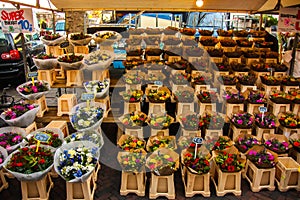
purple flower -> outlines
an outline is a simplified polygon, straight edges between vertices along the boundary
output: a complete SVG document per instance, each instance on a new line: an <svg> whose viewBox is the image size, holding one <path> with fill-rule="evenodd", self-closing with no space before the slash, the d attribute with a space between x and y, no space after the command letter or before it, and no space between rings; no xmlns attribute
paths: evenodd
<svg viewBox="0 0 300 200"><path fill-rule="evenodd" d="M271 146L271 144L272 144L270 140L267 140L265 143L266 145Z"/></svg>
<svg viewBox="0 0 300 200"><path fill-rule="evenodd" d="M237 121L238 124L242 124L243 122L244 121L240 119L238 120Z"/></svg>
<svg viewBox="0 0 300 200"><path fill-rule="evenodd" d="M257 152L254 150L250 150L248 154L249 155L253 155L253 156L257 155Z"/></svg>

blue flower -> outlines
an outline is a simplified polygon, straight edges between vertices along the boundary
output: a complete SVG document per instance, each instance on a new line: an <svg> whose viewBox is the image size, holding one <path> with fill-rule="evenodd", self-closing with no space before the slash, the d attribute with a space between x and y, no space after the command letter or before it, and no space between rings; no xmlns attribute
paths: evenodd
<svg viewBox="0 0 300 200"><path fill-rule="evenodd" d="M75 177L81 177L82 176L82 172L79 168L79 170L77 170L77 172L73 174Z"/></svg>

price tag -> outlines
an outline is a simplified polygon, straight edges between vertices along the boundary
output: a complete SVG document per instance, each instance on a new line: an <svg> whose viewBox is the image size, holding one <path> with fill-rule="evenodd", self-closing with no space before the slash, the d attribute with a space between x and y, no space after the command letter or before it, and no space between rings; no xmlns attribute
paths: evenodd
<svg viewBox="0 0 300 200"><path fill-rule="evenodd" d="M51 135L44 133L39 133L35 134L34 138L37 142L36 152L38 152L39 147L41 142L45 143L49 143L48 142L51 137Z"/></svg>
<svg viewBox="0 0 300 200"><path fill-rule="evenodd" d="M209 89L215 92L217 92L217 88L211 88Z"/></svg>
<svg viewBox="0 0 300 200"><path fill-rule="evenodd" d="M81 97L81 101L82 100L84 101L91 100L95 99L95 94L93 93L82 93Z"/></svg>
<svg viewBox="0 0 300 200"><path fill-rule="evenodd" d="M262 113L267 112L267 107L260 106L259 109L260 112Z"/></svg>
<svg viewBox="0 0 300 200"><path fill-rule="evenodd" d="M162 86L163 85L162 81L154 81L154 84L160 86Z"/></svg>
<svg viewBox="0 0 300 200"><path fill-rule="evenodd" d="M203 140L202 138L196 137L194 139L193 137L193 141L192 139L193 143L195 143L195 147L194 158L195 160L197 153L197 146L198 144L202 144Z"/></svg>
<svg viewBox="0 0 300 200"><path fill-rule="evenodd" d="M27 75L27 77L32 79L32 85L34 85L34 78L38 76L38 72L29 72Z"/></svg>
<svg viewBox="0 0 300 200"><path fill-rule="evenodd" d="M60 48L64 49L68 47L69 47L69 42L67 41L63 41L65 42L60 43L59 47L60 45Z"/></svg>

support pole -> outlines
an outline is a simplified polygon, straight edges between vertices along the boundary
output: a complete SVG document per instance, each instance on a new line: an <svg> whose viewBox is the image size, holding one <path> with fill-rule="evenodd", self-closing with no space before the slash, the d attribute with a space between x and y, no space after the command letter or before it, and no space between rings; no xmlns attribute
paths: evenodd
<svg viewBox="0 0 300 200"><path fill-rule="evenodd" d="M23 33L19 33L22 34L19 36L21 36L22 52L23 61L24 65L24 69L25 77L26 81L28 81L28 76L27 78L28 70L26 55L26 49L25 42L25 38Z"/></svg>
<svg viewBox="0 0 300 200"><path fill-rule="evenodd" d="M297 33L296 32L295 37L293 44L292 55L292 59L290 63L290 67L289 74L291 77L293 74L295 62L296 52L299 36L299 33Z"/></svg>

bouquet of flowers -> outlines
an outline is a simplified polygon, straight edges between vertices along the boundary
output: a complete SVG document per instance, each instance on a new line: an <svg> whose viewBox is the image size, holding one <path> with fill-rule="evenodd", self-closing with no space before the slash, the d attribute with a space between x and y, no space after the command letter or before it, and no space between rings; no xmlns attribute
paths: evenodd
<svg viewBox="0 0 300 200"><path fill-rule="evenodd" d="M249 50L245 52L244 53L244 57L247 58L259 58L259 56L260 56L258 52L253 50Z"/></svg>
<svg viewBox="0 0 300 200"><path fill-rule="evenodd" d="M212 149L213 150L220 151L230 147L233 145L233 141L231 141L231 139L229 137L225 136L220 136L216 142L215 143Z"/></svg>
<svg viewBox="0 0 300 200"><path fill-rule="evenodd" d="M243 63L239 63L234 61L235 62L231 62L230 64L233 71L240 72L248 72L250 70L247 66L247 65Z"/></svg>
<svg viewBox="0 0 300 200"><path fill-rule="evenodd" d="M144 61L140 59L133 59L131 60L125 60L124 59L123 64L127 70L143 70L144 68Z"/></svg>
<svg viewBox="0 0 300 200"><path fill-rule="evenodd" d="M162 53L164 51L159 48L147 48L145 51L145 55L148 56L160 56ZM158 47L158 44L157 45Z"/></svg>
<svg viewBox="0 0 300 200"><path fill-rule="evenodd" d="M289 142L286 136L277 134L264 134L263 137L264 141L264 145L269 149L272 151L273 151L278 154L283 154L288 152L289 148Z"/></svg>
<svg viewBox="0 0 300 200"><path fill-rule="evenodd" d="M210 136L206 135L205 138L205 139L202 144L202 145L206 147L206 149L208 149L211 153L213 149L215 144L219 138L220 137L216 135Z"/></svg>
<svg viewBox="0 0 300 200"><path fill-rule="evenodd" d="M211 73L207 73L203 72L205 73L198 73L192 74L192 81L194 84L201 85L209 85L211 83L212 79L212 75Z"/></svg>
<svg viewBox="0 0 300 200"><path fill-rule="evenodd" d="M114 58L114 56L112 52L103 50L96 50L98 51L94 51L85 56L84 60L83 61L86 66L86 69L91 70L100 70L107 69L110 65L112 62Z"/></svg>
<svg viewBox="0 0 300 200"><path fill-rule="evenodd" d="M46 145L50 146L54 148L57 148L61 146L64 140L64 135L62 131L60 129L56 128L41 128L29 134L24 138L23 145L30 145L28 146L34 145L38 143L39 138L47 138L47 141L40 142L40 144Z"/></svg>
<svg viewBox="0 0 300 200"><path fill-rule="evenodd" d="M181 154L182 163L191 173L196 174L205 174L209 173L210 169L210 160L211 156L208 150L203 146L201 146L198 150L199 153L198 153L195 158L195 152L193 151L183 150Z"/></svg>
<svg viewBox="0 0 300 200"><path fill-rule="evenodd" d="M38 69L43 70L49 70L55 68L57 64L57 58L51 54L42 53L38 54L39 55L33 57L34 64L36 65Z"/></svg>
<svg viewBox="0 0 300 200"><path fill-rule="evenodd" d="M123 150L132 152L137 149L144 149L146 144L146 142L142 139L134 136L126 135L126 134L121 136L118 142L118 146Z"/></svg>
<svg viewBox="0 0 300 200"><path fill-rule="evenodd" d="M266 35L267 34L266 31L256 31L252 30L254 31L250 31L251 36L255 38L264 38Z"/></svg>
<svg viewBox="0 0 300 200"><path fill-rule="evenodd" d="M180 44L181 42L180 38L173 37L175 38L168 38L168 39L163 41L164 45L171 45L175 46Z"/></svg>
<svg viewBox="0 0 300 200"><path fill-rule="evenodd" d="M178 89L178 90L174 92L174 96L177 101L179 102L188 103L193 103L194 101L194 92L192 88L188 87L183 87L182 89Z"/></svg>
<svg viewBox="0 0 300 200"><path fill-rule="evenodd" d="M278 52L266 51L268 52L264 52L262 55L263 58L276 58L276 60L279 56Z"/></svg>
<svg viewBox="0 0 300 200"><path fill-rule="evenodd" d="M246 156L256 167L261 168L272 168L276 166L277 160L278 155L275 153L267 149L262 145L256 145L247 151Z"/></svg>
<svg viewBox="0 0 300 200"><path fill-rule="evenodd" d="M293 101L293 96L289 94L284 92L285 91L274 90L273 89L270 93L269 97L271 101L275 102L273 103L282 104L287 104L291 103L292 99Z"/></svg>
<svg viewBox="0 0 300 200"><path fill-rule="evenodd" d="M196 30L193 28L183 28L179 30L181 34L185 35L192 36L196 33Z"/></svg>
<svg viewBox="0 0 300 200"><path fill-rule="evenodd" d="M213 64L213 68L216 70L221 71L229 71L230 67L231 66L227 63L216 63L218 64Z"/></svg>
<svg viewBox="0 0 300 200"><path fill-rule="evenodd" d="M84 131L97 129L100 125L103 119L104 112L106 111L106 107L105 105L101 103L95 102L89 107L88 108L86 102L78 104L72 108L70 116L70 121L72 125L76 130L80 131Z"/></svg>
<svg viewBox="0 0 300 200"><path fill-rule="evenodd" d="M270 64L266 63L263 63L255 61L251 63L251 69L258 72L269 72L267 71L271 68Z"/></svg>
<svg viewBox="0 0 300 200"><path fill-rule="evenodd" d="M22 102L17 104L7 109L2 113L0 117L8 124L11 126L26 127L30 125L34 120L36 116L36 115L40 108L38 105L34 104L27 104L24 102Z"/></svg>
<svg viewBox="0 0 300 200"><path fill-rule="evenodd" d="M231 37L233 35L233 31L231 30L226 31L222 29L218 29L217 32L219 36L227 37Z"/></svg>
<svg viewBox="0 0 300 200"><path fill-rule="evenodd" d="M144 113L139 111L135 111L135 112L124 114L124 115L120 117L120 120L126 128L131 128L129 129L136 128L141 128L141 126L143 126L147 119L147 115Z"/></svg>
<svg viewBox="0 0 300 200"><path fill-rule="evenodd" d="M255 91L254 90L250 90L247 100L252 104L262 104L266 102L267 101L265 97L265 93L259 90Z"/></svg>
<svg viewBox="0 0 300 200"><path fill-rule="evenodd" d="M37 181L43 178L51 169L53 165L53 149L50 148L52 147L40 145L38 148L34 145L31 146L20 148L8 156L4 164L5 169L12 174L20 181Z"/></svg>
<svg viewBox="0 0 300 200"><path fill-rule="evenodd" d="M232 147L225 149L217 153L217 157L216 155L215 160L216 163L219 167L222 172L238 172L242 170L244 168L245 164L245 160L241 158L237 149L233 146Z"/></svg>
<svg viewBox="0 0 300 200"><path fill-rule="evenodd" d="M299 128L300 126L300 117L297 115L289 111L290 112L285 112L281 113L278 115L279 123L284 127L295 129L295 128Z"/></svg>
<svg viewBox="0 0 300 200"><path fill-rule="evenodd" d="M131 103L138 102L140 102L142 97L143 97L143 91L141 90L136 90L130 89L132 90L123 91L125 92L120 92L120 95L123 97L124 101Z"/></svg>
<svg viewBox="0 0 300 200"><path fill-rule="evenodd" d="M235 126L238 128L243 128L247 129L252 128L252 127L254 123L254 119L253 115L249 114L251 113L243 112L238 112L240 113L236 113L232 114L231 121L234 125Z"/></svg>
<svg viewBox="0 0 300 200"><path fill-rule="evenodd" d="M283 85L290 86L299 86L300 84L300 78L296 78L291 76L287 76L285 77L281 80L281 84Z"/></svg>
<svg viewBox="0 0 300 200"><path fill-rule="evenodd" d="M22 96L27 99L32 100L38 99L39 98L45 94L50 90L50 86L48 82L44 81L35 80L33 85L32 81L29 81L18 86L17 88L17 92Z"/></svg>
<svg viewBox="0 0 300 200"><path fill-rule="evenodd" d="M241 47L252 47L253 45L253 41L249 41L248 39L242 39L240 40L236 40L238 46Z"/></svg>
<svg viewBox="0 0 300 200"><path fill-rule="evenodd" d="M256 77L254 74L250 73L249 75L242 75L242 74L238 76L238 80L240 84L245 85L254 85L256 81L257 78Z"/></svg>
<svg viewBox="0 0 300 200"><path fill-rule="evenodd" d="M76 141L64 145L57 149L54 156L54 168L57 173L65 180L72 183L77 182L85 182L89 178L91 174L94 170L99 158L100 154L100 150L97 145L91 142L87 141Z"/></svg>
<svg viewBox="0 0 300 200"><path fill-rule="evenodd" d="M197 42L195 40L186 38L182 40L183 46L196 47L197 47Z"/></svg>
<svg viewBox="0 0 300 200"><path fill-rule="evenodd" d="M238 81L236 76L232 75L220 75L222 76L218 77L218 81L219 80L221 84L226 85L236 85L237 81Z"/></svg>
<svg viewBox="0 0 300 200"><path fill-rule="evenodd" d="M144 73L139 73L138 71L134 73L128 73L123 76L124 82L127 84L133 85L134 84L141 84L142 80L144 76Z"/></svg>
<svg viewBox="0 0 300 200"><path fill-rule="evenodd" d="M2 169L2 165L3 166L6 159L8 155L7 150L1 146L0 147L0 171Z"/></svg>
<svg viewBox="0 0 300 200"><path fill-rule="evenodd" d="M206 30L199 30L200 35L203 36L212 36L213 32L214 31Z"/></svg>
<svg viewBox="0 0 300 200"><path fill-rule="evenodd" d="M12 152L19 147L23 139L26 135L26 133L24 129L18 127L14 127L10 126L8 127L4 127L0 128L0 146L7 150L8 152Z"/></svg>
<svg viewBox="0 0 300 200"><path fill-rule="evenodd" d="M263 128L267 128L272 129L278 127L278 121L275 115L271 113L267 112L263 114L265 115L263 116L262 117L262 113L256 113L255 116L255 122L258 127Z"/></svg>
<svg viewBox="0 0 300 200"><path fill-rule="evenodd" d="M289 139L289 141L293 148L298 152L300 152L300 135L296 133L295 133L291 135Z"/></svg>
<svg viewBox="0 0 300 200"><path fill-rule="evenodd" d="M185 52L188 56L195 57L199 57L203 56L204 52L205 51L201 48L195 46L191 46L193 47L187 48L186 47Z"/></svg>
<svg viewBox="0 0 300 200"><path fill-rule="evenodd" d="M178 140L177 146L178 145L181 149L185 149L189 147L192 142L193 138L192 136L180 136Z"/></svg>
<svg viewBox="0 0 300 200"><path fill-rule="evenodd" d="M300 104L300 89L296 89L288 91L288 94L291 95L293 100L292 99L293 103L298 104Z"/></svg>
<svg viewBox="0 0 300 200"><path fill-rule="evenodd" d="M89 81L84 83L85 90L90 93L95 93L95 97L97 98L101 98L107 94L109 90L110 80L111 79L104 79L104 81L103 82L95 80L93 81Z"/></svg>
<svg viewBox="0 0 300 200"><path fill-rule="evenodd" d="M166 148L175 150L177 148L176 144L176 140L175 136L150 136L147 142L146 150L149 152L153 152L161 148Z"/></svg>
<svg viewBox="0 0 300 200"><path fill-rule="evenodd" d="M231 90L226 90L224 95L223 96L227 103L233 104L237 104L242 103L245 101L245 98L241 92L235 89L229 89Z"/></svg>
<svg viewBox="0 0 300 200"><path fill-rule="evenodd" d="M261 80L262 83L264 84L273 86L280 85L280 80L279 80L273 76L267 75L263 75L265 76L260 76Z"/></svg>
<svg viewBox="0 0 300 200"><path fill-rule="evenodd" d="M172 75L171 80L172 80L174 84L179 85L187 85L188 83L188 74L178 73L176 73Z"/></svg>
<svg viewBox="0 0 300 200"><path fill-rule="evenodd" d="M221 46L226 47L235 47L237 44L235 40L228 38L220 40Z"/></svg>
<svg viewBox="0 0 300 200"><path fill-rule="evenodd" d="M42 38L39 39L46 45L49 46L53 46L58 45L63 42L66 38L65 36L62 36L58 33L52 33L44 35Z"/></svg>
<svg viewBox="0 0 300 200"><path fill-rule="evenodd" d="M198 130L199 128L199 116L195 113L189 113L191 112L184 114L180 116L179 117L179 121L183 129L188 130Z"/></svg>
<svg viewBox="0 0 300 200"><path fill-rule="evenodd" d="M249 134L241 133L235 140L235 145L238 150L243 153L244 153L254 146L255 145L260 144L260 143L254 136Z"/></svg>
<svg viewBox="0 0 300 200"><path fill-rule="evenodd" d="M97 43L99 44L100 43L104 42L106 40L112 40L112 41L116 40L120 40L122 37L120 33L113 31L99 31L93 34L93 40Z"/></svg>
<svg viewBox="0 0 300 200"><path fill-rule="evenodd" d="M70 41L73 45L74 46L85 46L89 44L92 39L92 36L87 34L85 34L81 32L82 33L74 33L70 35Z"/></svg>
<svg viewBox="0 0 300 200"><path fill-rule="evenodd" d="M244 30L240 30L238 31L234 31L233 33L235 37L247 37L249 33L248 31Z"/></svg>
<svg viewBox="0 0 300 200"><path fill-rule="evenodd" d="M214 37L207 38L209 37L204 37L206 38L202 38L201 37L200 42L203 46L214 46L220 41L216 38Z"/></svg>
<svg viewBox="0 0 300 200"><path fill-rule="evenodd" d="M200 102L205 103L216 103L218 99L218 94L216 92L212 91L203 91L201 90L199 94L197 96Z"/></svg>
<svg viewBox="0 0 300 200"><path fill-rule="evenodd" d="M183 60L184 59L180 60L176 60L172 62L168 62L165 64L171 68L170 70L174 69L175 70L183 70L187 69L188 66L189 68L190 64L187 60Z"/></svg>
<svg viewBox="0 0 300 200"><path fill-rule="evenodd" d="M164 103L168 100L169 100L171 96L170 97L170 92L168 88L164 87L160 87L157 89L152 89L146 88L146 92L145 92L150 102L155 103Z"/></svg>
<svg viewBox="0 0 300 200"><path fill-rule="evenodd" d="M123 171L127 172L131 172L136 173L142 172L145 170L146 156L147 153L142 149L138 149L133 152L119 152L118 155L118 161Z"/></svg>
<svg viewBox="0 0 300 200"><path fill-rule="evenodd" d="M209 61L205 60L207 59L201 58L203 59L193 60L191 63L191 69L199 71L206 71L209 66Z"/></svg>
<svg viewBox="0 0 300 200"><path fill-rule="evenodd" d="M236 51L232 52L224 52L225 56L228 58L240 58L243 54L243 52L241 51Z"/></svg>
<svg viewBox="0 0 300 200"><path fill-rule="evenodd" d="M207 112L200 116L199 122L199 126L202 128L216 130L222 129L224 125L224 118L220 113L212 112Z"/></svg>
<svg viewBox="0 0 300 200"><path fill-rule="evenodd" d="M148 73L145 77L146 82L147 80L147 84L155 83L153 82L155 81L163 81L166 77L163 73L159 72L152 72L148 70Z"/></svg>
<svg viewBox="0 0 300 200"><path fill-rule="evenodd" d="M166 129L174 122L174 118L169 115L165 113L158 113L156 114L150 114L150 117L148 119L148 124L149 124L151 128L156 129Z"/></svg>
<svg viewBox="0 0 300 200"><path fill-rule="evenodd" d="M102 134L97 131L86 131L84 132L77 132L73 133L65 138L64 140L64 144L66 143L70 143L76 141L88 141L93 143L96 144L99 149L101 149L104 144L104 143L103 139Z"/></svg>
<svg viewBox="0 0 300 200"><path fill-rule="evenodd" d="M170 149L163 148L154 152L148 157L146 161L146 165L151 171L153 173L158 176L166 176L171 175L178 169L179 165L179 156L177 153Z"/></svg>
<svg viewBox="0 0 300 200"><path fill-rule="evenodd" d="M83 65L83 60L84 56L79 54L80 55L77 55L73 53L74 54L70 54L64 55L58 58L58 62L60 66L66 70L80 70Z"/></svg>
<svg viewBox="0 0 300 200"><path fill-rule="evenodd" d="M214 57L222 57L223 55L223 49L218 49L214 48L212 49L208 49L207 52L209 55L209 56Z"/></svg>
<svg viewBox="0 0 300 200"><path fill-rule="evenodd" d="M255 44L256 47L261 48L271 48L271 47L273 43L274 42L268 42L262 41L264 42L256 41Z"/></svg>

